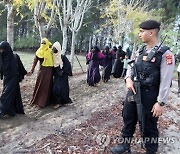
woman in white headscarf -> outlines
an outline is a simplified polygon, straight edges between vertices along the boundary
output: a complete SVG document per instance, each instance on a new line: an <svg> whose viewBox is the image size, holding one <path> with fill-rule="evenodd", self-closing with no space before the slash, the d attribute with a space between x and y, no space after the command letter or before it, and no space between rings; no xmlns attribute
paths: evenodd
<svg viewBox="0 0 180 154"><path fill-rule="evenodd" d="M61 46L59 42L55 42L52 47L53 56L54 64L54 69L53 73L54 77L53 82L53 86L52 95L53 103L56 104L55 108L59 107L60 105L65 104L72 103L72 101L69 97L69 85L68 76L72 76L72 70L71 65L69 61L66 56L61 54Z"/></svg>

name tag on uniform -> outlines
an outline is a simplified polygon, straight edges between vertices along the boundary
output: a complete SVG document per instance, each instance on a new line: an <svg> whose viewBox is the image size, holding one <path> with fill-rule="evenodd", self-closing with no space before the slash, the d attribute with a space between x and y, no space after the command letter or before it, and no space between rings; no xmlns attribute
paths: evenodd
<svg viewBox="0 0 180 154"><path fill-rule="evenodd" d="M171 65L172 63L172 55L168 54L166 56L166 63L167 65Z"/></svg>
<svg viewBox="0 0 180 154"><path fill-rule="evenodd" d="M147 61L147 56L143 56L143 61ZM156 58L154 56L151 61L151 62L155 62Z"/></svg>

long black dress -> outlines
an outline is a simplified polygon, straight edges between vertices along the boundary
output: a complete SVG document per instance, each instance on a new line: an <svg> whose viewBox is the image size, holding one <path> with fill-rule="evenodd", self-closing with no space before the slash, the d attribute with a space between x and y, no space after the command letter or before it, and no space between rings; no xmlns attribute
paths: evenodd
<svg viewBox="0 0 180 154"><path fill-rule="evenodd" d="M124 65L123 60L125 57L125 52L122 50L118 50L116 53L116 58L112 69L112 73L115 78L120 78L123 71L123 63Z"/></svg>
<svg viewBox="0 0 180 154"><path fill-rule="evenodd" d="M69 85L68 76L72 76L72 70L71 65L69 61L65 55L61 55L61 56L63 63L63 67L61 68L59 64L59 66L54 68L53 73L54 78L53 81L53 87L52 94L53 98L52 99L54 104L63 104L72 103L72 101L69 96Z"/></svg>
<svg viewBox="0 0 180 154"><path fill-rule="evenodd" d="M105 56L104 69L102 73L102 78L103 82L107 82L110 78L112 69L112 65L113 55L110 51L110 53L107 52L103 52L103 53Z"/></svg>
<svg viewBox="0 0 180 154"><path fill-rule="evenodd" d="M3 116L7 114L11 116L15 116L17 113L20 114L24 114L24 111L22 102L20 89L19 82L23 79L25 74L27 73L23 66L21 61L18 55L14 55L12 50L8 42L3 41L3 42L0 43L0 49L4 50L3 51L3 53L1 55L1 59L2 59L0 68L1 79L3 79L3 89L2 94L0 98L0 116Z"/></svg>

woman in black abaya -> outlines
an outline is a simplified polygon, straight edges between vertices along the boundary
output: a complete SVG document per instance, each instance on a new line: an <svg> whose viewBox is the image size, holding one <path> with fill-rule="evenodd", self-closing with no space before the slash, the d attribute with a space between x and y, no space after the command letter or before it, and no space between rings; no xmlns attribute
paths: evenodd
<svg viewBox="0 0 180 154"><path fill-rule="evenodd" d="M123 63L124 65L123 60L124 59L126 54L125 53L122 49L122 46L119 46L117 51L116 54L116 58L114 64L112 68L112 73L115 78L120 78L122 74L123 70Z"/></svg>
<svg viewBox="0 0 180 154"><path fill-rule="evenodd" d="M19 114L24 114L24 111L21 96L19 83L23 78L26 73L27 75L27 73L22 64L18 55L17 54L13 54L13 52L8 42L4 41L0 43L0 58L1 60L0 65L0 69L1 79L3 79L3 89L2 94L0 98L0 117L4 116L5 115L14 116L18 113Z"/></svg>
<svg viewBox="0 0 180 154"><path fill-rule="evenodd" d="M55 42L52 47L53 56L54 64L54 68L53 75L54 77L53 82L53 86L52 95L53 103L56 104L54 108L57 108L64 104L68 104L73 102L69 96L69 84L68 77L71 76L72 76L72 70L71 65L69 61L66 56L61 54L61 46L59 42Z"/></svg>

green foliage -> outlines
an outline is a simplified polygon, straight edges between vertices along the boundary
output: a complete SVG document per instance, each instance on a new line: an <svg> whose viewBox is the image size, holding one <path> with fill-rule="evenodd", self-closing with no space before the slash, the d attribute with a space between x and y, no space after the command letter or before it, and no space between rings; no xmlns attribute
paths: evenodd
<svg viewBox="0 0 180 154"><path fill-rule="evenodd" d="M7 31L6 28L6 15L7 11L6 11L4 6L1 4L0 5L0 28L1 26L0 35L0 41L6 40Z"/></svg>
<svg viewBox="0 0 180 154"><path fill-rule="evenodd" d="M164 43L166 45L170 47L171 51L175 54L179 49L179 46L175 43L177 43L176 40L177 42L176 38L180 37L178 33L174 28L174 24L172 23L168 25L162 25L161 28L162 26L161 31L161 35L160 37L162 41L163 37L165 37L165 35L167 35L166 39Z"/></svg>
<svg viewBox="0 0 180 154"><path fill-rule="evenodd" d="M78 34L76 42L80 44L88 44L89 36L95 35L98 37L106 37L106 34L112 29L117 31L119 22L120 23L120 27L125 34L127 40L139 44L140 42L138 38L139 27L139 23L147 19L154 19L163 22L161 37L162 36L168 35L165 44L168 44L174 52L178 49L174 42L174 40L178 34L173 28L174 25L169 23L173 23L175 18L180 12L179 8L180 4L179 0L151 0L151 4L148 9L144 11L137 7L133 8L125 7L123 2L119 7L117 4L118 1L126 2L123 0L93 0L93 5L91 9L86 13L81 30ZM15 18L15 48L31 48L39 46L39 35L34 32L33 10L36 3L42 0L14 0L13 6L14 6L17 12ZM7 34L6 30L7 22L7 11L2 3L0 3L0 25L1 29L0 34L0 41L5 40ZM62 33L60 29L56 23L60 23L59 22L57 17L56 20L51 31L48 36L50 36L49 39L53 42L58 41L62 42ZM41 14L43 19L47 23L49 20L50 11L52 7L52 0L45 0L47 5L45 11ZM122 20L118 21L118 11L120 11L122 16ZM26 37L28 33L32 34L28 37ZM115 41L119 42L119 37ZM126 0L127 3L130 0ZM116 35L120 37L122 35ZM122 23L125 22L126 24Z"/></svg>
<svg viewBox="0 0 180 154"><path fill-rule="evenodd" d="M145 20L150 19L154 19L159 20L160 18L159 14L163 11L159 10L156 12L154 9L152 12L142 8L143 7L123 3L124 1L115 0L111 0L104 13L102 16L108 19L109 23L109 27L111 25L113 28L114 32L116 35L116 40L118 40L125 35L128 36L137 43L138 41L138 39L134 38L137 36L139 32L139 24ZM148 7L149 6L145 4L144 8Z"/></svg>
<svg viewBox="0 0 180 154"><path fill-rule="evenodd" d="M25 0L13 0L13 4L14 6L18 6L19 7L23 5L24 1Z"/></svg>
<svg viewBox="0 0 180 154"><path fill-rule="evenodd" d="M162 2L161 0L160 7L165 9L164 10L163 22L165 22L172 23L170 22L174 21L176 15L180 13L180 1L176 0L163 0Z"/></svg>
<svg viewBox="0 0 180 154"><path fill-rule="evenodd" d="M168 23L168 24L173 22L177 14L180 14L180 1L178 0L157 0L159 1L155 0L151 0L151 9L154 9L158 11L159 9L163 9L164 10L162 16L162 21L166 23Z"/></svg>
<svg viewBox="0 0 180 154"><path fill-rule="evenodd" d="M7 32L5 27L3 27L2 29L1 27L0 34L0 41L6 40Z"/></svg>
<svg viewBox="0 0 180 154"><path fill-rule="evenodd" d="M33 36L32 33L30 36L26 37L22 37L16 40L15 39L15 43L14 46L15 44L15 49L28 49L37 48L39 45L39 38L37 36Z"/></svg>
<svg viewBox="0 0 180 154"><path fill-rule="evenodd" d="M105 19L101 18L100 9L98 5L97 1L93 1L93 7L89 9L89 10L86 14L84 18L82 26L79 32L77 37L78 39L82 36L88 37L93 35L92 34L98 33L98 31L102 22Z"/></svg>
<svg viewBox="0 0 180 154"><path fill-rule="evenodd" d="M49 40L53 43L57 41L60 42L62 42L62 34L60 30L60 26L58 29L55 29L55 28L51 30L51 34L49 38Z"/></svg>
<svg viewBox="0 0 180 154"><path fill-rule="evenodd" d="M141 5L141 4L136 6L125 3L125 0L110 0L110 2L107 6L102 16L101 17L109 20L108 21L108 22L101 27L103 27L112 26L114 31L116 35L116 40L120 40L123 35L121 34L125 34L125 36L129 36L127 40L130 40L135 43L139 45L140 41L138 38L139 28L139 24L144 21L149 19L153 19L159 21L163 23L162 25L166 26L165 30L168 36L166 43L173 47L175 50L174 39L177 38L177 33L173 29L173 25L169 23L174 23L174 19L176 15L180 12L180 8L178 11L179 5L180 7L180 2L176 0L159 0L161 1L153 0L151 1L151 5L146 4ZM144 5L145 9L141 8ZM117 36L117 32L119 33Z"/></svg>

